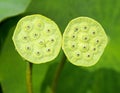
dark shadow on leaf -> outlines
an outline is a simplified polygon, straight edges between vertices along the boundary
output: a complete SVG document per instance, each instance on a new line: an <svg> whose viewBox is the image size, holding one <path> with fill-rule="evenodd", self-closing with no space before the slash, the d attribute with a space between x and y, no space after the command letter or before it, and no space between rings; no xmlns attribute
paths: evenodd
<svg viewBox="0 0 120 93"><path fill-rule="evenodd" d="M15 25L16 25L18 21L21 17L21 14L20 16L16 16L16 17L9 18L5 20L0 23L0 54L2 49L2 48L4 44L6 38L10 29L11 28Z"/></svg>
<svg viewBox="0 0 120 93"><path fill-rule="evenodd" d="M60 76L57 87L56 93L118 93L120 92L119 88L120 84L120 73L117 72L111 69L101 69L91 72L84 68L78 67L73 65L69 63L66 63L64 68ZM42 90L41 88L41 93L48 93L45 91L50 91L50 87L52 80L55 68L56 68L57 64L53 64L49 69L47 73L46 77L43 83Z"/></svg>
<svg viewBox="0 0 120 93"><path fill-rule="evenodd" d="M2 87L0 83L0 93L4 93L2 91Z"/></svg>

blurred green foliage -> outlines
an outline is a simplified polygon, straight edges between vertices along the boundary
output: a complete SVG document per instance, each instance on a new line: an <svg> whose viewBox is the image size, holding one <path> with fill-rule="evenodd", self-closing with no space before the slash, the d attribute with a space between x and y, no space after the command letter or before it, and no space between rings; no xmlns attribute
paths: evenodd
<svg viewBox="0 0 120 93"><path fill-rule="evenodd" d="M0 0L0 22L6 18L17 15L24 12L31 0Z"/></svg>
<svg viewBox="0 0 120 93"><path fill-rule="evenodd" d="M63 69L60 77L58 83L57 89L57 93L118 93L120 92L119 87L120 89L120 54L119 50L120 44L120 26L119 28L120 20L120 10L119 12L120 6L120 1L118 0L32 0L30 3L30 0L0 0L0 20L2 20L6 18L8 18L0 23L0 84L2 88L3 93L27 93L26 90L26 81L25 74L26 64L24 61L15 50L11 37L12 37L15 27L19 19L24 16L30 14L37 14L35 13L41 14L50 18L56 22L60 28L62 33L63 33L65 28L70 20L76 17L83 16L87 16L93 18L102 24L106 32L109 37L109 42L107 47L103 55L99 61L95 66L89 68L79 67L73 65L68 62L66 62L64 69ZM34 93L45 93L51 84L53 76L57 66L59 63L61 59L62 53L61 53L58 58L49 63L37 65L33 65L33 85ZM14 17L9 17L14 15L18 15ZM8 7L13 6L10 8ZM21 12L26 11L23 13Z"/></svg>

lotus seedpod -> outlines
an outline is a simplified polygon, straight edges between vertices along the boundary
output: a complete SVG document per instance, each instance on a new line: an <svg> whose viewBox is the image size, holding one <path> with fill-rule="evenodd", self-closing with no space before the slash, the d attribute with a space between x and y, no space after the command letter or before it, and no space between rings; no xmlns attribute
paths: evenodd
<svg viewBox="0 0 120 93"><path fill-rule="evenodd" d="M26 60L32 63L38 64L48 62L56 58L60 51L61 47L62 40L62 36L60 31L58 27L55 22L54 22L50 19L44 16L37 14L33 15L31 15L23 17L18 23L16 27L12 38L16 49L19 54Z"/></svg>
<svg viewBox="0 0 120 93"><path fill-rule="evenodd" d="M108 42L108 38L103 28L98 22L91 18L85 17L80 17L76 18L71 21L70 21L63 34L63 43L62 48L68 59L72 64L79 66L91 66L97 63L103 53L106 46Z"/></svg>

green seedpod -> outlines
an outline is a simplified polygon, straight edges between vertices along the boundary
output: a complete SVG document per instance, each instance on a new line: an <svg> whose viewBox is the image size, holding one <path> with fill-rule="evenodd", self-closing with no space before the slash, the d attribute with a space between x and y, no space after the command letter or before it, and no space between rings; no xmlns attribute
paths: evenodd
<svg viewBox="0 0 120 93"><path fill-rule="evenodd" d="M48 62L56 58L58 55L60 51L62 43L62 36L60 31L58 27L55 22L48 18L39 14L33 14L35 15L30 15L26 16L21 19L20 20L17 25L14 32L12 39L14 43L15 47L17 51L22 57L24 59L32 63L38 64Z"/></svg>
<svg viewBox="0 0 120 93"><path fill-rule="evenodd" d="M84 66L86 67L91 66L97 63L100 58L102 55L106 46L107 46L108 40L108 38L103 28L98 22L91 18L87 17L80 17L76 18L70 21L65 30L63 34L63 39L62 48L69 61L73 64L79 66Z"/></svg>

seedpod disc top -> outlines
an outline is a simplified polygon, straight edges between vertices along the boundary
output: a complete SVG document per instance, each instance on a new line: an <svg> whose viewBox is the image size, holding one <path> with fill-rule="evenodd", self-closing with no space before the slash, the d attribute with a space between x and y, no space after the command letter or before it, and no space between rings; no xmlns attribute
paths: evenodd
<svg viewBox="0 0 120 93"><path fill-rule="evenodd" d="M76 18L71 21L70 21L63 34L63 43L62 48L68 59L72 64L79 66L91 66L97 63L103 53L106 46L108 42L108 39L106 34L103 28L98 22L91 18L85 17L79 17L77 18Z"/></svg>
<svg viewBox="0 0 120 93"><path fill-rule="evenodd" d="M15 31L12 38L16 49L21 56L26 60L32 63L34 63L36 64L48 62L56 58L59 53L61 48L62 36L58 27L55 22L54 22L50 19L44 16L37 14L33 14L35 15L31 15L23 17L18 23L16 27Z"/></svg>

